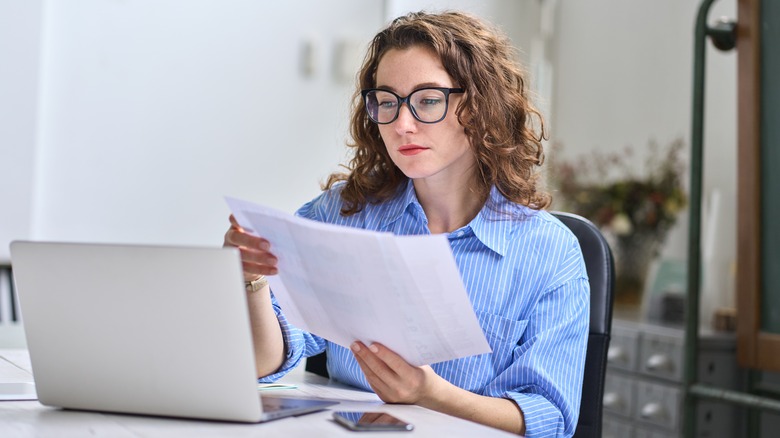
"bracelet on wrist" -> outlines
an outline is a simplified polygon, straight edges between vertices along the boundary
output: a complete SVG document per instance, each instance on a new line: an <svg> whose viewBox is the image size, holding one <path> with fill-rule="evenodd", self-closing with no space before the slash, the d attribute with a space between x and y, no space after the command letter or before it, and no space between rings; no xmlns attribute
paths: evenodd
<svg viewBox="0 0 780 438"><path fill-rule="evenodd" d="M268 279L263 275L262 275L254 280L245 282L245 286L248 292L256 292L268 285Z"/></svg>

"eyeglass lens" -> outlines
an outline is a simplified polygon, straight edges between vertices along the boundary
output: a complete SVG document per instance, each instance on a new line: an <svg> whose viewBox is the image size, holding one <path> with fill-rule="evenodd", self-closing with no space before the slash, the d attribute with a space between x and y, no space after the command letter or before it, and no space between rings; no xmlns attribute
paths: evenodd
<svg viewBox="0 0 780 438"><path fill-rule="evenodd" d="M414 117L418 120L425 123L436 123L445 117L447 109L447 96L444 91L437 89L421 89L413 92L407 98L403 99L392 92L380 90L372 90L365 95L366 109L371 119L376 123L385 124L394 121L398 116L401 104L406 101Z"/></svg>

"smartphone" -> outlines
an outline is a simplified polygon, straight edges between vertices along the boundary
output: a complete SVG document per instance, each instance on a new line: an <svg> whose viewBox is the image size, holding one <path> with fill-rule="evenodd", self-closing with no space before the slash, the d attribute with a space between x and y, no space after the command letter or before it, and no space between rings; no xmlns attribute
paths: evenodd
<svg viewBox="0 0 780 438"><path fill-rule="evenodd" d="M387 413L381 412L335 411L332 416L336 422L353 431L412 431L414 426Z"/></svg>

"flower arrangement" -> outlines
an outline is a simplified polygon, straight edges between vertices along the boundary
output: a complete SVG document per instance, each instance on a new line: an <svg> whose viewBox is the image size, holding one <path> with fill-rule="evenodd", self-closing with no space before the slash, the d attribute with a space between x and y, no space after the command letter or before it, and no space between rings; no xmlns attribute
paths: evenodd
<svg viewBox="0 0 780 438"><path fill-rule="evenodd" d="M589 219L602 230L610 242L615 257L617 276L617 294L641 294L648 266L658 252L669 230L675 223L678 215L688 202L682 182L687 167L681 156L684 146L684 141L677 139L662 149L656 142L650 142L644 172L640 177L633 167L633 150L629 147L618 153L592 152L569 161L559 158L562 147L554 144L548 168L548 180L553 187L558 209L578 214Z"/></svg>
<svg viewBox="0 0 780 438"><path fill-rule="evenodd" d="M649 232L663 238L676 221L677 215L687 204L687 197L683 188L683 177L686 167L680 156L684 145L681 140L676 140L661 151L657 143L651 142L648 148L649 154L646 163L646 176L637 176L631 167L632 149L628 147L620 153L604 153L596 151L572 161L565 161L558 158L556 153L550 163L548 170L550 180L561 200L562 209L584 216L592 221L603 230L618 236ZM560 152L562 148L553 146L553 152Z"/></svg>

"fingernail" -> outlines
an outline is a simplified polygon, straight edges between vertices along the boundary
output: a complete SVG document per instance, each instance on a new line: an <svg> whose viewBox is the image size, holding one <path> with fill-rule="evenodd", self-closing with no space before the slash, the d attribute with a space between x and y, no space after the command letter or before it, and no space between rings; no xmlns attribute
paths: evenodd
<svg viewBox="0 0 780 438"><path fill-rule="evenodd" d="M351 349L355 352L359 352L360 350L360 346L356 342L351 344Z"/></svg>
<svg viewBox="0 0 780 438"><path fill-rule="evenodd" d="M373 344L369 346L369 350L373 352L373 353L377 353L378 351L378 347L375 345Z"/></svg>

